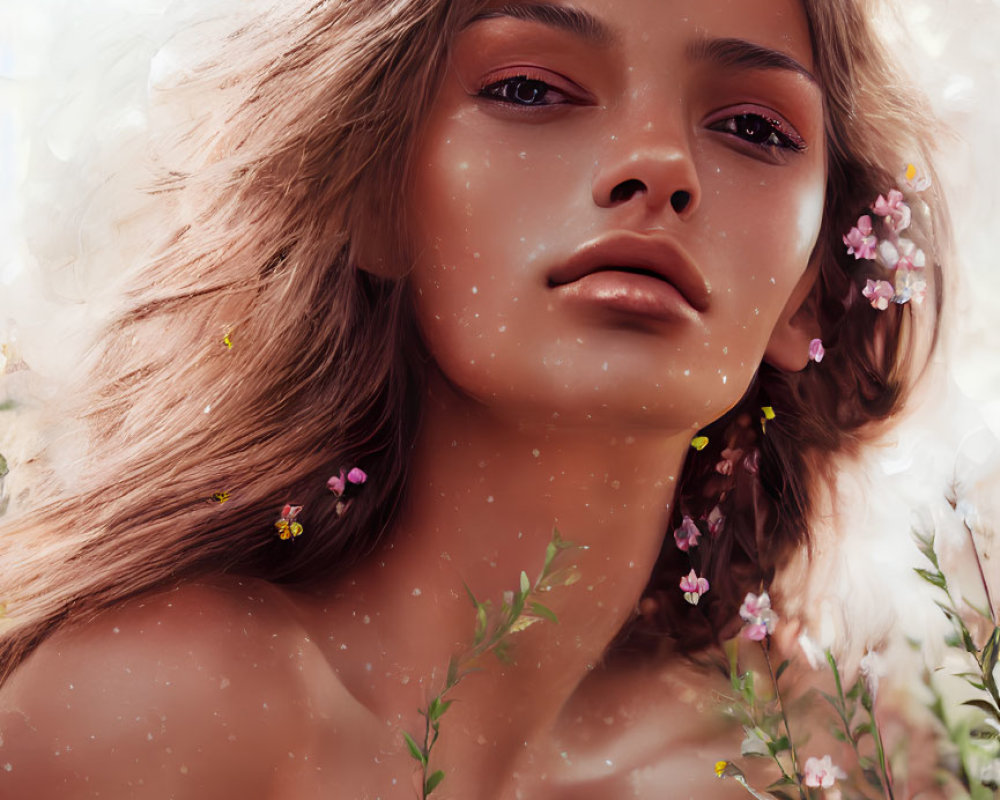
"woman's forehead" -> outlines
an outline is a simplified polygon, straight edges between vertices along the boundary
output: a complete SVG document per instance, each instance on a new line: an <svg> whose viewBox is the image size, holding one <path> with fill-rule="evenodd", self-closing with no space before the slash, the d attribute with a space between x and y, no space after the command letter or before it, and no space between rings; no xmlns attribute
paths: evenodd
<svg viewBox="0 0 1000 800"><path fill-rule="evenodd" d="M639 30L643 41L660 41L666 46L682 42L694 54L702 43L716 39L736 39L745 40L790 57L809 73L813 73L813 54L808 20L801 0L488 0L473 19L511 17L561 29L594 42L610 46L627 44L631 34Z"/></svg>

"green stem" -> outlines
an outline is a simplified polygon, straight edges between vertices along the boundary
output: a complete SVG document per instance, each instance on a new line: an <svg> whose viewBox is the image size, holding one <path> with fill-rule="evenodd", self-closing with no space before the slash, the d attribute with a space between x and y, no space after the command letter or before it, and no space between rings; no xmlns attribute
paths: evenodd
<svg viewBox="0 0 1000 800"><path fill-rule="evenodd" d="M801 800L806 800L806 794L803 786L798 762L798 758L785 709L769 655L769 650L766 638L760 642L774 690L776 699L788 740L794 774L794 778Z"/></svg>

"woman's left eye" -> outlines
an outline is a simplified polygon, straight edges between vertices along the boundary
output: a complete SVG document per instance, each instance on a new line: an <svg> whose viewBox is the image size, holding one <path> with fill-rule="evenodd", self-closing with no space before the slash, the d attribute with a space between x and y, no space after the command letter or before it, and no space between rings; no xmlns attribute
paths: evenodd
<svg viewBox="0 0 1000 800"><path fill-rule="evenodd" d="M490 99L521 106L546 106L566 103L569 99L567 95L559 91L544 81L523 75L518 75L505 78L487 85L478 92L479 96Z"/></svg>
<svg viewBox="0 0 1000 800"><path fill-rule="evenodd" d="M803 151L806 146L805 142L789 127L778 120L769 118L759 113L746 112L729 116L708 125L709 129L731 134L761 149L770 150L780 149L796 151Z"/></svg>

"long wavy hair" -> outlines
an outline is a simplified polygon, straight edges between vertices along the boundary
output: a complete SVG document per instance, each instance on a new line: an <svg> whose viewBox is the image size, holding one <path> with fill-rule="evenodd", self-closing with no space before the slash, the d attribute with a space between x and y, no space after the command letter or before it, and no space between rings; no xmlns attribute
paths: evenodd
<svg viewBox="0 0 1000 800"><path fill-rule="evenodd" d="M281 582L305 582L344 573L372 550L391 524L405 491L407 463L418 425L421 376L427 362L413 323L404 277L407 266L407 208L402 207L413 143L444 68L448 44L482 0L327 0L293 12L287 8L234 32L180 89L210 105L223 124L191 129L156 165L161 178L152 189L176 222L164 244L129 280L125 307L94 346L86 379L73 394L89 440L74 483L34 494L32 509L0 527L0 597L7 606L6 629L0 639L0 683L48 634L143 592L207 574L232 573ZM866 275L845 253L839 237L878 193L889 189L906 160L929 165L927 120L898 83L872 31L866 0L806 0L818 73L826 98L829 173L819 279L813 296L828 349L823 369L788 375L763 366L739 407L707 429L711 447L686 463L675 508L698 519L719 501L713 467L727 443L759 454L759 465L725 493L726 526L705 550L713 592L703 633L667 601L654 626L693 647L705 643L734 615L742 587L766 579L790 550L806 541L812 487L831 454L853 444L869 424L895 412L919 367L909 305L876 314L858 292ZM355 465L373 476L348 513L339 517L325 479ZM285 502L299 505L307 536L279 542L273 526ZM938 231L925 225L921 239L935 273L939 271ZM773 405L780 413L763 436L753 427L761 405ZM660 592L658 574L675 575L668 547L649 591ZM933 191L924 195L936 227L943 221ZM929 309L936 321L942 283L934 279Z"/></svg>

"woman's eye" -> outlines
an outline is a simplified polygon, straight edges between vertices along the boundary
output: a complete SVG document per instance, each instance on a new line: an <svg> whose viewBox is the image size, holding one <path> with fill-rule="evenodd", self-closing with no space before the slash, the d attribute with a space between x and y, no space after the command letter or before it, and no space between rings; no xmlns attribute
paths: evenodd
<svg viewBox="0 0 1000 800"><path fill-rule="evenodd" d="M796 134L786 129L780 121L770 119L758 113L741 113L726 118L709 126L712 129L731 134L751 144L764 149L784 149L800 151L805 149L805 142Z"/></svg>
<svg viewBox="0 0 1000 800"><path fill-rule="evenodd" d="M480 90L479 96L500 101L523 106L544 106L564 103L567 99L566 95L558 91L544 81L522 75L502 79L491 84Z"/></svg>

